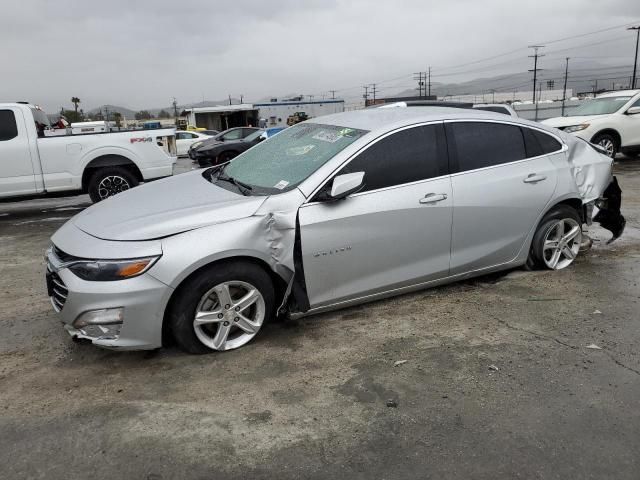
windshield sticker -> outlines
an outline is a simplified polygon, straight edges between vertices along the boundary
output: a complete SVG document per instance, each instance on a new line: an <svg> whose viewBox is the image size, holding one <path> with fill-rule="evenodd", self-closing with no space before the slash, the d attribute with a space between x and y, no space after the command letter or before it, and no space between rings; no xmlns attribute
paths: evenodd
<svg viewBox="0 0 640 480"><path fill-rule="evenodd" d="M325 130L321 130L312 137L314 139L330 143L334 143L341 139L342 137L339 132L334 132Z"/></svg>
<svg viewBox="0 0 640 480"><path fill-rule="evenodd" d="M273 188L275 188L281 190L282 190L288 186L290 182L289 182L285 180L282 180L275 184Z"/></svg>
<svg viewBox="0 0 640 480"><path fill-rule="evenodd" d="M292 147L286 150L288 156L299 156L307 154L309 152L315 148L315 145L307 145L303 146L297 147Z"/></svg>
<svg viewBox="0 0 640 480"><path fill-rule="evenodd" d="M358 135L357 134L356 130L349 128L344 128L339 131L339 135L345 137L355 137Z"/></svg>

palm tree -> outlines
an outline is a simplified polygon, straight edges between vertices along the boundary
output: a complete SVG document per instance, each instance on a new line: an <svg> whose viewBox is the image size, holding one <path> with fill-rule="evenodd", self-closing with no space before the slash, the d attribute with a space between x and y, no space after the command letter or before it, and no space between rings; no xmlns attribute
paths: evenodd
<svg viewBox="0 0 640 480"><path fill-rule="evenodd" d="M74 104L74 108L77 115L78 109L78 104L82 102L80 100L79 98L74 96L74 97L71 98L71 102Z"/></svg>

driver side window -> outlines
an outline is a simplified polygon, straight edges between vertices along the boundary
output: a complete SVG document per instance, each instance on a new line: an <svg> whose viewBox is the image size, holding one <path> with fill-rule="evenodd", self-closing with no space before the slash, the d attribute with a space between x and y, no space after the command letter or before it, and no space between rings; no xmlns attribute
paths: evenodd
<svg viewBox="0 0 640 480"><path fill-rule="evenodd" d="M242 134L242 129L238 129L232 130L232 131L224 135L224 140L236 140L241 138Z"/></svg>
<svg viewBox="0 0 640 480"><path fill-rule="evenodd" d="M338 172L338 175L363 171L365 174L363 191L370 191L438 177L448 173L446 150L442 124L434 124L409 128L390 135L375 143L361 153Z"/></svg>

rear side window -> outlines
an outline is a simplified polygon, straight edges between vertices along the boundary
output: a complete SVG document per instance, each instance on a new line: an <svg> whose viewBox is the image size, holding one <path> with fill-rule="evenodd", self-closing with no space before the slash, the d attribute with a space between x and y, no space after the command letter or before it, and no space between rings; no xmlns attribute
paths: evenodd
<svg viewBox="0 0 640 480"><path fill-rule="evenodd" d="M360 154L342 169L339 174L344 174L365 171L363 192L438 177L447 173L445 148L442 124L410 128L391 135L377 142Z"/></svg>
<svg viewBox="0 0 640 480"><path fill-rule="evenodd" d="M487 122L454 122L447 124L447 137L452 141L450 145L455 154L457 161L456 171L461 172L517 161L527 158L523 136L519 126Z"/></svg>
<svg viewBox="0 0 640 480"><path fill-rule="evenodd" d="M16 119L13 110L0 110L0 141L5 141L10 140L18 136Z"/></svg>
<svg viewBox="0 0 640 480"><path fill-rule="evenodd" d="M535 130L524 127L521 127L525 142L526 150L528 158L544 155L560 151L562 147L562 144L548 134Z"/></svg>

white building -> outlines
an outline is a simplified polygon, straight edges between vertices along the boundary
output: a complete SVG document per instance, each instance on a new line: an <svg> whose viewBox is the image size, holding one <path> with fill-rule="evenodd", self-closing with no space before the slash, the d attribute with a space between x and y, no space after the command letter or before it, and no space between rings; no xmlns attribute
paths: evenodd
<svg viewBox="0 0 640 480"><path fill-rule="evenodd" d="M297 112L303 112L310 118L337 113L345 111L345 102L341 99L332 99L313 101L304 101L301 96L290 99L284 99L280 101L276 99L266 103L257 103L253 106L258 109L259 118L266 127L287 127L287 118Z"/></svg>

